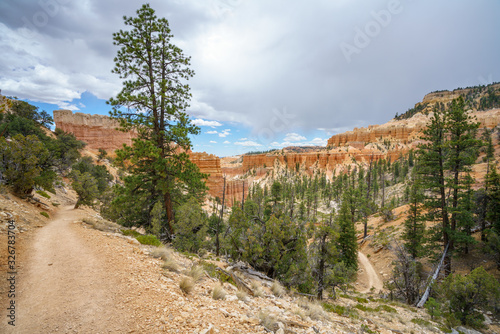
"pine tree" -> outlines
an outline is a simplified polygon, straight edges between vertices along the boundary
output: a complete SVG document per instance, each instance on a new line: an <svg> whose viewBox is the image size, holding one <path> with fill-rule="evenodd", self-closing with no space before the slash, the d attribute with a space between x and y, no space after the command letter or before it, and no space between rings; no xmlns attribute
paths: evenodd
<svg viewBox="0 0 500 334"><path fill-rule="evenodd" d="M125 179L125 189L132 191L127 195L131 198L148 194L154 194L153 202L161 198L165 208L167 224L167 231L171 236L174 232L174 196L177 201L193 196L200 198L205 188L199 169L190 161L187 153L191 146L189 135L198 134L200 129L191 123L188 116L184 111L187 107L190 97L189 86L183 82L193 76L194 72L189 68L190 58L185 56L181 49L171 43L172 34L168 22L165 18L157 18L154 10L146 3L137 12L137 17L124 17L125 23L131 30L121 30L113 35L114 45L119 46L113 71L124 80L122 89L115 98L110 99L109 103L113 106L112 116L119 119L124 130L135 129L138 135L131 147L127 147L117 153L119 163L126 162L130 176ZM152 210L151 205L146 202L145 206Z"/></svg>
<svg viewBox="0 0 500 334"><path fill-rule="evenodd" d="M470 224L470 217L466 217L468 211L467 206L460 205L460 198L461 194L464 190L464 183L460 177L461 174L470 170L470 166L474 163L478 155L481 141L476 138L479 123L475 122L467 112L464 99L461 97L452 101L451 105L446 112L446 128L449 138L446 142L446 146L448 153L445 168L451 173L450 177L446 179L447 186L451 191L451 205L449 209L450 217L450 229L454 235L450 242L449 252L452 253L454 248L456 239L470 239L460 234L459 217L463 218L462 224Z"/></svg>
<svg viewBox="0 0 500 334"><path fill-rule="evenodd" d="M354 190L350 187L344 193L339 213L337 217L337 222L339 226L339 241L338 239L340 254L340 258L342 262L344 262L347 267L357 269L358 264L357 261L357 241L354 223L355 223L355 213L356 201L354 200L356 197Z"/></svg>
<svg viewBox="0 0 500 334"><path fill-rule="evenodd" d="M441 221L441 228L437 228L437 239L442 241L445 250L451 238L446 192L445 177L446 147L445 115L435 107L429 123L424 131L421 138L424 142L418 146L418 165L417 170L422 181L422 188L429 190L430 195L424 199L424 206L428 213L426 218L430 221L434 221L438 219ZM451 270L451 257L448 252L444 262L445 272L448 274Z"/></svg>
<svg viewBox="0 0 500 334"><path fill-rule="evenodd" d="M407 252L415 259L423 255L425 227L425 218L422 213L421 207L423 199L423 193L420 187L419 181L414 179L409 189L409 209L407 213L407 217L404 223L404 231L402 237L405 242L404 246Z"/></svg>

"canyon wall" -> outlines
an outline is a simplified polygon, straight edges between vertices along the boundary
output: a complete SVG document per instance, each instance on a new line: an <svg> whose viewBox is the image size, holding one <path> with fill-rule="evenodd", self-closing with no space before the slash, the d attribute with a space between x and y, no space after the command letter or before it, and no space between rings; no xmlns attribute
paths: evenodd
<svg viewBox="0 0 500 334"><path fill-rule="evenodd" d="M123 132L119 130L119 122L107 116L99 115L92 115L81 113L74 113L70 110L54 110L53 114L56 127L66 132L73 133L77 139L86 142L88 148L96 150L100 148L104 149L110 153L117 149L122 148L123 144L132 145L132 139L136 136L136 132Z"/></svg>
<svg viewBox="0 0 500 334"><path fill-rule="evenodd" d="M362 142L364 146L368 143L381 143L385 141L393 142L397 143L408 144L418 139L421 135L422 131L426 126L432 114L426 115L419 113L409 119L399 120L392 120L387 123L380 125L371 125L366 128L355 128L354 130L332 136L328 141L327 145L335 147L340 146L358 146ZM476 111L471 114L481 124L480 128L486 127L490 129L500 124L500 109L493 109L486 111Z"/></svg>
<svg viewBox="0 0 500 334"><path fill-rule="evenodd" d="M57 128L74 134L76 138L87 143L87 148L93 150L104 149L112 154L117 149L122 148L123 144L132 145L132 139L136 137L136 132L123 132L119 130L119 122L107 116L99 115L92 115L80 113L74 113L70 110L54 110L54 120ZM209 175L206 181L209 194L216 197L222 198L223 188L223 179L221 165L219 157L203 152L189 152L190 160L197 165L202 173ZM234 180L228 180L226 186L226 194L227 202L230 207L235 199L241 201L243 194L243 186L241 181Z"/></svg>

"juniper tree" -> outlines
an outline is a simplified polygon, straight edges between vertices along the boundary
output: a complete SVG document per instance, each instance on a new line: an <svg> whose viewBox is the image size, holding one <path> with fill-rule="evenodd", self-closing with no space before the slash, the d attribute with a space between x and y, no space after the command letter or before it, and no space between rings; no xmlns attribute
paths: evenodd
<svg viewBox="0 0 500 334"><path fill-rule="evenodd" d="M205 187L198 169L189 159L188 152L191 147L190 135L199 134L199 128L193 125L185 111L191 96L189 86L184 82L195 74L189 67L190 57L185 56L181 49L171 43L172 34L167 20L156 16L154 10L146 3L137 12L137 17L124 17L124 21L129 30L121 30L113 35L114 45L119 46L113 71L123 79L123 87L116 97L108 100L113 108L111 115L119 120L123 130L136 129L137 136L132 145L117 152L118 162L127 162L122 166L128 166L129 176L125 177L125 189L130 191L124 195L133 201L136 196L147 198L152 194L161 199L165 208L167 227L170 237L174 232L174 203L174 197L177 200L193 196L200 198ZM154 202L159 198L151 198L143 203L151 209L150 202Z"/></svg>

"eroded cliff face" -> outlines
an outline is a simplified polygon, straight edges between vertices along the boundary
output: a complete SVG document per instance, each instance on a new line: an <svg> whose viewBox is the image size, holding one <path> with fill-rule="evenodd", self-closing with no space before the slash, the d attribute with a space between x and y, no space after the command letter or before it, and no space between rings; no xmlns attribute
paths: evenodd
<svg viewBox="0 0 500 334"><path fill-rule="evenodd" d="M119 130L119 123L109 117L101 115L92 115L80 113L74 113L70 110L54 110L54 120L57 128L74 134L76 138L85 142L90 150L97 150L101 148L112 154L116 149L122 148L123 144L132 145L132 139L136 137L136 132L123 132ZM217 156L203 152L189 152L190 160L198 166L201 172L208 175L206 182L209 189L209 194L215 197L222 198L223 190L223 178L220 160ZM231 206L234 200L241 201L243 194L243 187L242 182L227 179L226 192L227 205Z"/></svg>
<svg viewBox="0 0 500 334"><path fill-rule="evenodd" d="M73 133L78 139L87 143L88 148L97 150L101 148L111 153L117 149L122 148L123 144L132 145L132 139L136 137L136 133L132 131L126 132L118 130L119 126L119 122L103 115L92 115L81 113L74 113L70 110L54 110L54 120L56 127L66 132Z"/></svg>
<svg viewBox="0 0 500 334"><path fill-rule="evenodd" d="M319 149L315 152L295 153L283 151L277 151L273 153L249 155L244 155L241 168L243 172L256 171L272 168L277 163L290 169L297 170L302 170L310 173L316 169L334 172L354 162L364 164L381 159L387 159L393 161L408 153L410 149L416 148L420 141L420 137L432 114L425 115L420 113L411 118L402 120L393 120L381 125L372 125L366 128L355 128L354 130L333 136L329 139L327 148ZM500 124L500 108L486 111L477 111L472 114L481 125L480 128L492 128Z"/></svg>

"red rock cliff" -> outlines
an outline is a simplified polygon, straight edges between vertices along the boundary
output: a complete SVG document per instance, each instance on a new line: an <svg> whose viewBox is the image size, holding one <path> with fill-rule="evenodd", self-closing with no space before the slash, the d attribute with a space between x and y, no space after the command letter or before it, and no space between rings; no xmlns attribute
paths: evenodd
<svg viewBox="0 0 500 334"><path fill-rule="evenodd" d="M76 138L87 143L88 148L96 150L102 148L107 151L112 152L117 149L121 148L123 144L132 145L132 139L136 136L134 132L124 132L117 130L119 123L109 117L100 115L92 115L80 113L74 113L70 110L54 110L54 120L58 129L75 134ZM189 152L190 160L197 165L202 173L210 175L206 181L211 196L222 198L223 186L223 179L221 166L219 157L203 152ZM226 186L227 205L231 205L235 199L240 201L243 193L242 187L242 182L228 180Z"/></svg>

